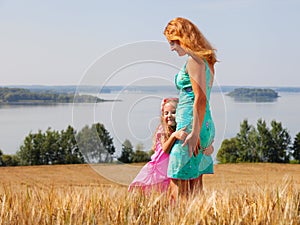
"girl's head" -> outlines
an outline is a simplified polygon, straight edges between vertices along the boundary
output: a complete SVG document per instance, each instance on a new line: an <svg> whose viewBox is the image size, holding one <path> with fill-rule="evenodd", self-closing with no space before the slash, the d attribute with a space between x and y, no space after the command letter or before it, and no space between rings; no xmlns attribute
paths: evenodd
<svg viewBox="0 0 300 225"><path fill-rule="evenodd" d="M209 64L214 65L217 60L215 54L215 50L196 26L190 21L184 18L179 17L170 21L164 30L164 34L170 44L172 50L176 50L180 56L184 55L185 53L195 55L201 59L205 58ZM179 45L176 49L172 49L172 45ZM179 48L181 47L184 52Z"/></svg>
<svg viewBox="0 0 300 225"><path fill-rule="evenodd" d="M160 133L159 138L161 142L162 143L166 142L169 138L172 133L176 130L176 124L175 117L176 109L178 102L178 98L164 98L161 103L161 123L157 128L154 136L152 149L155 151L156 147L157 135L157 133Z"/></svg>
<svg viewBox="0 0 300 225"><path fill-rule="evenodd" d="M162 100L161 109L161 120L162 124L165 129L165 131L169 131L166 133L172 132L175 130L176 126L175 118L176 114L176 109L178 101L178 98L166 98Z"/></svg>

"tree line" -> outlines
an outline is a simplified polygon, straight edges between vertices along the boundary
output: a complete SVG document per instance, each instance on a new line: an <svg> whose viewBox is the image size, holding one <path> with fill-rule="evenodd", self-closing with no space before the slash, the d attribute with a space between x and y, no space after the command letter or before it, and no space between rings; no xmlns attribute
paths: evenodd
<svg viewBox="0 0 300 225"><path fill-rule="evenodd" d="M0 166L37 165L69 164L84 163L107 163L116 162L115 158L120 162L126 163L145 162L149 161L154 151L145 152L143 144L140 143L134 148L131 142L127 139L123 142L121 154L119 157L115 155L116 150L113 143L113 139L102 123L97 123L90 126L85 126L78 133L72 126L68 126L66 130L56 131L49 128L44 132L40 130L35 133L29 133L25 138L17 153L12 155L4 154L0 149ZM240 125L240 130L235 137L223 141L217 155L217 160L221 163L254 162L293 163L300 163L300 132L295 136L293 143L286 128L283 128L281 123L274 120L270 122L271 128L269 128L264 120L259 119L255 127L251 125L245 119Z"/></svg>
<svg viewBox="0 0 300 225"><path fill-rule="evenodd" d="M35 92L26 89L20 88L1 88L0 86L0 103L73 103L74 99L74 93L70 94L66 93L55 93L51 91ZM86 102L93 102L91 103L104 101L105 100L89 95L79 95L81 96L76 96L76 101L77 103Z"/></svg>
<svg viewBox="0 0 300 225"><path fill-rule="evenodd" d="M115 157L115 147L113 143L113 139L102 123L97 123L90 126L85 126L77 133L72 126L68 126L66 130L56 131L49 128L44 132L40 130L35 133L29 133L25 138L17 153L12 155L4 154L0 149L0 166L36 165L74 164L87 163L106 163L113 162ZM123 155L119 160L126 163L133 162L149 161L150 157L148 153L144 152L142 144L138 144L134 152L131 142L126 139L122 146L126 146L126 150L130 148L130 157L128 162Z"/></svg>
<svg viewBox="0 0 300 225"><path fill-rule="evenodd" d="M149 161L151 156L154 152L154 150L150 150L148 153L142 150L144 148L142 144L137 144L135 152L131 143L127 138L122 145L122 151L121 155L118 159L120 162L127 163L146 162Z"/></svg>
<svg viewBox="0 0 300 225"><path fill-rule="evenodd" d="M247 120L244 120L240 125L240 130L235 137L223 141L217 155L217 160L221 163L253 162L261 162L284 163L300 163L300 132L295 136L293 144L290 135L286 128L283 128L281 123L274 120L270 122L271 128L269 128L264 120L259 119L255 127L249 124Z"/></svg>

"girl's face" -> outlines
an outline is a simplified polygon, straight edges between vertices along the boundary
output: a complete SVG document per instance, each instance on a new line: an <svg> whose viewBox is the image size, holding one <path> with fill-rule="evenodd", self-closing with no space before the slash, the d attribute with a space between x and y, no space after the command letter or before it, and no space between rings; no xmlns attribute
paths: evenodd
<svg viewBox="0 0 300 225"><path fill-rule="evenodd" d="M180 46L179 41L171 41L169 42L171 50L172 51L176 51L179 56L183 56L186 55L186 51Z"/></svg>
<svg viewBox="0 0 300 225"><path fill-rule="evenodd" d="M164 105L163 115L165 123L169 126L176 126L175 118L176 114L176 109L174 105L171 103L169 102Z"/></svg>

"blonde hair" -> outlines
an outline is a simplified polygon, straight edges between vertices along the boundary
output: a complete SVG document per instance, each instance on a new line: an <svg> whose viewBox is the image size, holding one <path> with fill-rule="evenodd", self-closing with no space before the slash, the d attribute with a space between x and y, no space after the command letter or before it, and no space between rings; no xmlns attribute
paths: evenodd
<svg viewBox="0 0 300 225"><path fill-rule="evenodd" d="M164 31L164 34L169 41L179 41L180 46L185 49L188 54L195 55L201 59L205 58L209 64L213 66L217 61L215 50L204 36L197 27L190 21L184 18L177 17L170 21L167 25Z"/></svg>
<svg viewBox="0 0 300 225"><path fill-rule="evenodd" d="M155 133L153 137L153 143L152 150L154 150L155 152L156 144L157 133L160 132L160 138L161 144L165 143L169 138L172 133L176 130L176 123L175 126L168 126L165 121L164 116L164 108L167 103L173 104L172 105L176 110L179 99L177 98L164 98L161 103L161 117L160 124L156 129Z"/></svg>

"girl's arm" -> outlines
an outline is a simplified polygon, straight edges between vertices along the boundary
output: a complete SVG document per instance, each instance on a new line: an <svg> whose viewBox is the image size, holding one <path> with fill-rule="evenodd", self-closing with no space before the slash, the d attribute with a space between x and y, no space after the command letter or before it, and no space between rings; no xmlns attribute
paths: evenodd
<svg viewBox="0 0 300 225"><path fill-rule="evenodd" d="M162 148L164 152L169 154L172 147L174 143L177 139L183 141L184 141L187 135L187 132L185 132L186 128L185 126L184 128L183 128L178 131L173 132L170 136L167 141L162 144Z"/></svg>
<svg viewBox="0 0 300 225"><path fill-rule="evenodd" d="M205 68L205 64L202 59L201 61L198 60L196 61L193 57L189 57L187 67L187 71L190 77L191 82L193 91L195 96L194 100L193 113L193 123L191 132L184 141L183 146L188 145L190 157L191 157L197 146L197 143L199 139L200 130L204 119L206 104L206 83Z"/></svg>

